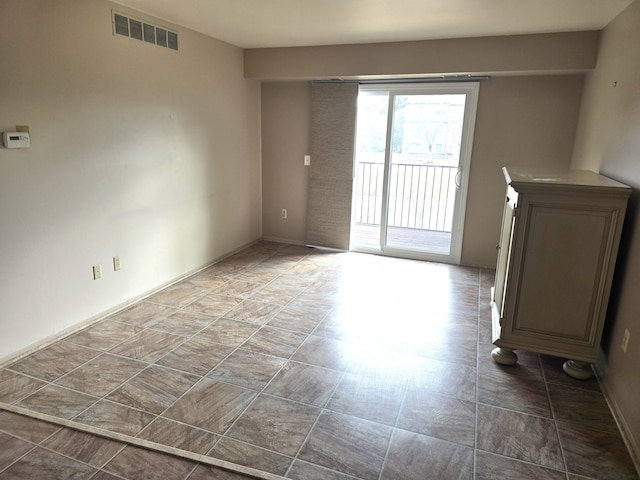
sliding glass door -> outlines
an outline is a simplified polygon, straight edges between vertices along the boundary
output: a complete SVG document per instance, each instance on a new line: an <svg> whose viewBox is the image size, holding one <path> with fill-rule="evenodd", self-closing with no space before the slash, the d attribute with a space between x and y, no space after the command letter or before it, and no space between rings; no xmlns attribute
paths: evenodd
<svg viewBox="0 0 640 480"><path fill-rule="evenodd" d="M365 85L360 87L358 103L351 246L352 250L459 263L473 131L478 91L478 83L459 83L455 84Z"/></svg>

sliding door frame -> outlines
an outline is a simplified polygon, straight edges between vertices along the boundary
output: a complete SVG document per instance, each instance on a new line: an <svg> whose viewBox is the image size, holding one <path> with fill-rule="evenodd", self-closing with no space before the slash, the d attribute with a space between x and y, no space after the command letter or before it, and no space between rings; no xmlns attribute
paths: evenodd
<svg viewBox="0 0 640 480"><path fill-rule="evenodd" d="M382 221L380 231L380 251L363 248L356 248L356 250L368 253L380 253L386 255L459 264L461 259L462 245L471 160L479 91L479 81L469 82L378 84L360 84L359 92L383 92L388 94L388 105L385 147L385 161L383 186ZM456 189L450 250L448 255L435 253L400 249L386 246L387 224L389 201L389 178L391 171L392 138L394 113L393 108L396 95L421 95L429 95L466 94L457 179L459 178ZM355 193L356 170L355 151L354 154L354 191Z"/></svg>

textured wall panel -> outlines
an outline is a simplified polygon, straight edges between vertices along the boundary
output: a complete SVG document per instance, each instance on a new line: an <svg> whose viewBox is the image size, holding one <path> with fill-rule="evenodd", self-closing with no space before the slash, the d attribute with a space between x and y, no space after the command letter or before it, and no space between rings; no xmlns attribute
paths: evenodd
<svg viewBox="0 0 640 480"><path fill-rule="evenodd" d="M311 151L312 159L309 175L309 187L307 229L307 244L342 249L349 249L352 196L353 170L358 88L358 83L313 83L312 88Z"/></svg>

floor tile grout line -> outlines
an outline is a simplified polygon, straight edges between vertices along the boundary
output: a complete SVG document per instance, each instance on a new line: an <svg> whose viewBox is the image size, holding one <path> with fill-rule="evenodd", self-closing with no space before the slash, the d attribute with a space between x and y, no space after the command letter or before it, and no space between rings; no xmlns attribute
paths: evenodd
<svg viewBox="0 0 640 480"><path fill-rule="evenodd" d="M568 479L569 472L570 474L564 447L560 437L560 431L558 425L557 417L555 408L551 398L551 395L547 378L547 374L544 368L543 362L541 357L538 353L537 358L539 367L542 373L547 399L551 413L553 423L560 451L565 473Z"/></svg>
<svg viewBox="0 0 640 480"><path fill-rule="evenodd" d="M228 436L227 435L239 420L242 416L257 400L261 395L269 395L264 392L278 374L284 367L288 363L289 359L283 359L286 360L283 364L278 370L271 378L263 387L260 391L256 391L256 395L247 405L240 414L238 414L232 423L226 428L224 432L220 434L220 439L224 438L224 437L236 440L232 437ZM238 346L234 352L241 348L241 346L244 342ZM289 467L292 465L296 458L293 459ZM304 405L306 405L301 402L296 402ZM253 445L252 442L248 444ZM273 397L280 398L275 396ZM260 447L255 445L253 446ZM209 373L213 370L212 369ZM222 382L225 383L227 382ZM237 386L239 385L234 385ZM317 422L317 417L316 420ZM275 452L278 453L280 452Z"/></svg>
<svg viewBox="0 0 640 480"><path fill-rule="evenodd" d="M105 400L105 397L97 396L92 394L88 394L72 388L52 382L46 381L47 382L43 386L19 399L15 400L10 404L0 402L0 411L4 405L14 405L19 408L27 408L25 407L20 407L18 404L48 387L55 387L69 391L74 393L91 397L96 400L71 418L75 418L90 409L102 400ZM62 378L68 374L59 376L56 380ZM29 409L34 412L40 414L37 410Z"/></svg>
<svg viewBox="0 0 640 480"><path fill-rule="evenodd" d="M224 383L238 387L238 385L232 383L215 380L207 376L208 375L236 352L265 325L256 325L249 322L244 322L240 320L234 320L240 322L258 326L257 330L246 339L239 344L227 355L204 375L202 377L199 381L194 384L161 413L156 417L158 418L162 417L171 420L173 420L163 416L173 405L175 405L193 389L202 379L207 378L212 381L216 381L222 383ZM233 426L247 409L253 404L260 394L275 377L276 374L284 367L281 367L271 379L269 383L259 392L257 392L255 396L242 412L238 415L232 423L224 432L220 433L210 432L219 436L219 437L209 451L213 450L218 443L224 438L226 434ZM227 318L222 315L216 321L211 323L209 326L223 318ZM244 387L239 387L247 390L255 390ZM148 425L141 430L142 431L148 427ZM155 421L154 419L149 425ZM192 427L192 425L184 424ZM232 310L231 308L226 313ZM202 331L206 329L206 326ZM286 361L283 365L286 365Z"/></svg>
<svg viewBox="0 0 640 480"><path fill-rule="evenodd" d="M50 380L46 379L35 376L35 375L22 372L16 369L12 369L11 366L29 358L30 357L25 357L5 367L5 369L13 372L22 374L38 380L53 384L56 381L74 371L86 365L92 361L96 359L102 355L107 352L93 348L80 345L80 347L90 350L98 353L92 357L62 374L54 378L56 379ZM61 341L68 343L70 345L76 346L78 345L61 338Z"/></svg>
<svg viewBox="0 0 640 480"><path fill-rule="evenodd" d="M155 305L174 309L177 311L184 309L204 296L208 294L207 290L197 289L200 291L192 296L196 297L183 304L165 303L160 301L148 299L144 302ZM184 280L180 280L182 281L177 282L169 287L167 289L173 287L180 286ZM156 295L166 292L166 289L157 293ZM173 312L169 315L172 315L177 312ZM138 304L136 302L134 305Z"/></svg>
<svg viewBox="0 0 640 480"><path fill-rule="evenodd" d="M291 469L296 461L299 460L299 455L304 447L308 442L312 432L316 426L321 416L328 411L323 408L319 408L320 411L318 415L315 419L311 427L305 436L304 440L301 443L298 450L294 456L292 461L284 475L285 477L289 474ZM318 465L312 462L306 462L314 465Z"/></svg>
<svg viewBox="0 0 640 480"><path fill-rule="evenodd" d="M263 387L246 407L234 420L225 431L221 434L219 442L223 438L228 438L237 440L227 435L233 428L238 421L257 400L262 395L272 396L276 398L282 398L277 396L267 394L266 390L278 375L312 334L312 333L322 321L322 319L316 326L312 332L306 335L305 339L285 361L278 370ZM324 408L311 405L312 407L319 408L320 411L313 424L297 451L285 473L286 476L295 462L301 450L307 441L324 410ZM268 324L268 321L236 348L235 352L259 331L263 326ZM295 297L298 298L311 287L307 287ZM295 300L293 299L280 309L280 312ZM332 396L339 383L337 382L332 392ZM310 406L302 402L294 402L301 405ZM341 380L347 372L343 370ZM285 401L294 401L287 398L283 398ZM260 447L251 443L247 443L256 447ZM328 398L324 405L328 403L330 396ZM329 311L333 310L334 306ZM323 318L327 316L329 312Z"/></svg>
<svg viewBox="0 0 640 480"><path fill-rule="evenodd" d="M17 372L13 370L5 369L11 371L12 373L16 373L41 382L44 382L44 384L35 390L28 393L23 396L16 399L11 402L11 404L16 404L23 401L30 396L40 391L52 383L38 378L31 375L27 375L20 372ZM2 370L0 368L0 373Z"/></svg>
<svg viewBox="0 0 640 480"><path fill-rule="evenodd" d="M73 416L72 418L75 418L88 410L94 406L104 398L84 393L71 388L60 385L50 382L39 390L38 391L42 390L46 387L51 386L67 390L76 394L86 395L96 400L81 411ZM28 407L21 407L18 403L20 402L13 402L12 406L13 405L18 408L22 408L26 409ZM43 414L34 409L28 408L31 411L37 414ZM34 392L25 398L20 401L21 402L38 392ZM3 403L0 403L0 409L3 409Z"/></svg>
<svg viewBox="0 0 640 480"><path fill-rule="evenodd" d="M568 424L581 426L590 430L603 433L615 434L618 432L613 432L609 430L598 428L579 422L573 422L566 420L558 420L551 416L547 416L515 409L503 406L491 404L477 400L477 404L492 408L514 413L538 418L543 420L556 422L557 421ZM437 394L445 397L449 397L455 399L459 399L461 398L446 394ZM590 390L584 390L587 392L593 392ZM544 384L546 382L539 382Z"/></svg>
<svg viewBox="0 0 640 480"><path fill-rule="evenodd" d="M561 470L557 468L542 464L534 462L530 460L511 457L507 455L500 453L493 452L489 450L478 448L477 451L501 458L510 461L515 461L534 467L549 470L560 473L566 476L572 473L565 470ZM584 480L597 480L590 477L584 477Z"/></svg>
<svg viewBox="0 0 640 480"><path fill-rule="evenodd" d="M130 480L117 474L100 469L97 469L95 473L86 479L89 480L94 480L97 476L102 474L103 475L105 474L117 480Z"/></svg>
<svg viewBox="0 0 640 480"><path fill-rule="evenodd" d="M255 332L248 337L235 347L233 351L228 355L214 367L209 370L203 377L206 377L210 373L239 349L248 341L256 335L263 327L268 326L270 321L272 321L274 317L290 304L294 300L291 300L286 304L279 309L279 311L270 318L269 321L261 325L257 325L252 323L237 319L228 319L231 320L236 321L244 323L258 327ZM284 360L289 361L295 353L295 350L289 357ZM282 366L271 379L272 380L277 374L282 368ZM227 317L221 316L216 322L221 319ZM301 344L308 338L309 334L306 334L305 340ZM282 357L278 357L274 355L268 355L273 356L277 358L284 358ZM275 327L271 326L271 328L279 328ZM292 331L292 333L300 333L296 332ZM286 331L286 329L281 329ZM280 276L276 277L277 278Z"/></svg>
<svg viewBox="0 0 640 480"><path fill-rule="evenodd" d="M153 329L152 325L148 327L141 327L141 331L110 349L107 351L103 351L103 353L109 354L125 358L131 360L142 362L146 363L150 365L156 363L159 359L164 357L184 343L191 337L187 338L185 336L168 334L168 333L158 330ZM177 337L182 337L180 342L176 344L173 348L166 353L160 356L159 358L151 360L144 358L138 358L123 354L114 352L113 350L132 340L136 337L141 337L145 331L149 331L158 333L162 333L166 335L171 335ZM157 323L162 320L158 320Z"/></svg>
<svg viewBox="0 0 640 480"><path fill-rule="evenodd" d="M136 434L137 436L179 400L175 401L160 414L153 413L138 407L125 404L110 399L107 397L144 371L153 366L170 369L169 367L155 364L147 364L141 371L126 380L104 396L98 396L90 394L62 385L57 384L53 382L49 382L37 390L23 397L19 400L14 401L11 405L15 405L16 407L32 411L38 414L42 414L42 412L24 407L19 407L18 403L48 386L53 386L67 390L76 393L96 398L96 401L91 404L86 408L68 420L77 422L76 418L85 413L101 401L107 402L156 417L141 430ZM184 395L189 391L204 377L200 377L200 380L197 381L182 395L178 399ZM216 433L188 424L183 424L210 433ZM179 373L186 373L195 376L199 375L175 369L171 369ZM0 410L4 404L0 402ZM175 420L164 417L165 419L175 421ZM57 378L62 378L67 375L63 375ZM55 418L64 418L60 417L51 416ZM129 357L120 357L127 359ZM91 424L82 424L86 426ZM184 423L176 421L178 423Z"/></svg>
<svg viewBox="0 0 640 480"><path fill-rule="evenodd" d="M10 463L5 467L1 469L0 470L0 477L4 475L2 474L8 471L9 471L12 466L20 462L20 461L39 448L40 448L40 444L32 444L33 446L28 451L21 455L17 457Z"/></svg>
<svg viewBox="0 0 640 480"><path fill-rule="evenodd" d="M152 365L148 362L143 360L133 359L133 358L107 352L102 352L101 354L95 357L84 364L74 369L59 377L54 381L49 383L59 387L63 387L76 392L91 396L98 397L103 399L118 389ZM120 358L146 364L141 369L141 370L126 379L106 394L100 396L75 389L56 382L68 376L82 367L87 365L93 361L104 355L109 355L116 356Z"/></svg>
<svg viewBox="0 0 640 480"><path fill-rule="evenodd" d="M220 320L224 318L222 315L214 320L194 334L185 339L184 341L177 345L172 349L157 359L152 362L152 365L156 365L163 366L163 365L157 363L193 339L198 335L202 333ZM220 344L216 342L210 342L219 345L223 345L225 344ZM185 372L188 373L195 374L192 372ZM182 370L176 369L174 369L180 371ZM170 366L166 368L171 368Z"/></svg>
<svg viewBox="0 0 640 480"><path fill-rule="evenodd" d="M336 470L329 467L311 462L306 460L296 459L298 462L310 465L324 471L339 475L347 480L365 480L359 477ZM289 468L285 475L286 477L290 472L291 468Z"/></svg>
<svg viewBox="0 0 640 480"><path fill-rule="evenodd" d="M219 440L208 450L205 456L218 459L224 461L224 460L211 453L215 448L219 442L224 439L229 440L246 445L253 448L266 452L279 456L288 458L293 462L294 458L293 456L286 454L264 447L254 444L245 440L238 439L231 437L226 437L220 436ZM251 466L247 468L252 468Z"/></svg>
<svg viewBox="0 0 640 480"><path fill-rule="evenodd" d="M477 474L477 458L479 429L479 392L480 368L479 355L481 354L480 349L480 337L481 333L480 328L480 323L481 307L480 303L483 299L482 294L482 269L479 273L478 291L477 314L477 319L476 317L478 328L477 327L476 346L476 362L475 369L476 367L475 384L475 410L474 433L473 461L472 472L472 478L476 478Z"/></svg>
<svg viewBox="0 0 640 480"><path fill-rule="evenodd" d="M258 330L251 335L252 336L264 326L268 323L268 322L263 325L259 325L248 322L239 319L235 319L225 316L229 313L236 307L234 306L225 311L221 314L215 316L215 319L206 326L201 329L195 333L189 336L181 343L158 359L153 362L154 365L163 358L167 356L177 349L181 346L188 341L192 339L199 334L202 333L220 320L225 319L236 321L253 325L258 327ZM180 311L187 313L199 313L208 316L205 312L199 312L192 310L186 310L187 307L193 303L195 303L195 299L194 301L178 309ZM232 294L231 298L240 298L242 299L240 303L248 299L241 296L233 296ZM151 325L148 329L153 329L153 325ZM249 339L245 339L242 343L243 343ZM206 292L203 296L207 296ZM240 343L236 349L240 347ZM211 372L212 368L207 374ZM216 366L219 365L220 361ZM216 341L212 343L217 343ZM229 357L227 356L225 359Z"/></svg>
<svg viewBox="0 0 640 480"><path fill-rule="evenodd" d="M378 480L382 480L382 475L392 446L393 438L396 433L396 431L400 429L398 425L400 420L401 413L404 406L408 394L409 386L409 382L407 379L404 383L404 390L400 404L389 439L387 446L380 469L378 477Z"/></svg>
<svg viewBox="0 0 640 480"><path fill-rule="evenodd" d="M161 416L158 414L145 410L142 408L133 406L108 398L117 391L123 387L123 386L131 381L147 370L154 368L171 370L177 373L190 375L192 376L199 377L199 379L195 381L190 389L202 379L203 377L193 373L186 372L161 365L153 363L148 365L142 370L115 388L109 393L102 397L102 400L104 400L133 409L138 411L156 416ZM178 400L175 400L170 406L174 404ZM163 412L167 410L165 409Z"/></svg>
<svg viewBox="0 0 640 480"><path fill-rule="evenodd" d="M173 419L168 417L164 417L164 414L175 405L198 385L203 379L207 379L211 381L217 381L206 376L220 365L241 347L238 345L227 355L204 375L200 376L201 378L197 381L195 383L159 414L156 414L158 418L162 417L168 420L177 421ZM213 433L222 437L222 435L216 432L210 432L209 430L203 429L208 432ZM224 383L238 387L238 385L227 383L229 382L219 382ZM182 422L178 422L192 427L196 427ZM239 387L247 390L251 390L244 387Z"/></svg>
<svg viewBox="0 0 640 480"><path fill-rule="evenodd" d="M509 408L501 406L494 405L479 401L478 404L489 408L501 410L507 412L514 413L531 417L534 417L546 421L550 421L554 422L554 419L549 417L544 417L546 416L533 413L525 412L518 410L514 410L513 408Z"/></svg>
<svg viewBox="0 0 640 480"><path fill-rule="evenodd" d="M123 443L122 442L122 447L118 449L118 451L114 454L99 467L97 467L99 471L101 471L112 461L121 453L122 453L127 446L127 444Z"/></svg>
<svg viewBox="0 0 640 480"><path fill-rule="evenodd" d="M322 407L318 407L320 411L313 424L305 436L304 440L301 443L295 455L294 454L294 459L287 470L284 476L288 475L296 460L299 460L299 456L302 450L309 440L310 437L321 416L326 412L335 413L334 411L328 409L327 406L333 396L346 375L347 373L345 369L342 373L341 378L337 381L332 390L331 394L327 396L327 399L324 403ZM311 462L306 462L315 465L317 464ZM334 471L334 470L328 469Z"/></svg>
<svg viewBox="0 0 640 480"><path fill-rule="evenodd" d="M182 480L188 480L195 472L198 468L200 464L201 463L195 463L195 464L189 473L185 476L184 476Z"/></svg>
<svg viewBox="0 0 640 480"><path fill-rule="evenodd" d="M240 320L234 320L244 323L257 326L258 327L256 331L246 339L239 344L227 355L204 375L202 375L200 379L207 378L210 380L219 382L224 383L238 387L238 385L230 382L226 382L221 380L215 380L207 376L214 370L219 366L232 355L236 352L251 338L260 331L260 330L264 325L259 326L259 325L252 324L248 322L244 322ZM161 413L157 417L168 418L162 416L174 405L190 391L192 390L199 381L193 384L191 388L186 391ZM260 392L257 392L256 397L252 401L247 407L248 408L262 392L263 392L279 372L290 359L291 357L288 359L284 359L287 361L283 365L278 371L264 387ZM238 416L231 426L227 429L222 434L216 433L221 439L226 433L233 425L237 420L246 410L245 408L242 413ZM218 321L227 317L221 316L213 322L207 327L203 328L201 331L205 330ZM248 390L256 391L252 389L248 389ZM164 356L163 357L157 360L161 360ZM277 358L283 358L281 357L274 357ZM165 356L169 354L169 351ZM245 387L239 387L242 388L247 388ZM218 441L215 443L218 443L219 439ZM147 428L148 426L144 427ZM270 355L268 356L274 356ZM308 339L308 334L307 337Z"/></svg>
<svg viewBox="0 0 640 480"><path fill-rule="evenodd" d="M100 402L113 404L119 407L123 407L156 417L157 415L151 413L136 407L133 407L116 402L105 397L102 397L81 412L74 416L70 419L64 419L64 417L58 417L52 416L55 418L59 418L79 423L85 425L94 426L88 423L84 423L76 419L85 413L86 413L92 408L96 406ZM38 415L43 413L36 410L31 410ZM117 431L113 433L118 433Z"/></svg>
<svg viewBox="0 0 640 480"><path fill-rule="evenodd" d="M54 381L50 382L37 391L44 389L47 386L53 386L71 391L76 393L96 398L98 399L80 412L72 417L73 420L85 413L100 402L105 401L141 412L157 416L157 415L139 408L124 404L108 399L108 397L141 373L156 364L145 361L136 359L116 354L112 354L109 352L102 352L102 353L90 360L63 375L60 376ZM54 382L63 378L87 364L105 354L109 354L115 356L125 359L134 361L146 364L140 371L128 378L104 395L98 396L94 394L88 393L60 384ZM24 400L37 392L33 392L27 396L21 399L20 401ZM15 404L20 403L17 401L12 403Z"/></svg>
<svg viewBox="0 0 640 480"><path fill-rule="evenodd" d="M126 448L127 444L122 444L121 448L106 461L100 466L93 465L87 462L71 456L44 445L46 441L65 429L69 429L69 427L62 427L49 437L38 444L37 447L60 456L89 467L95 470L95 471L90 478L92 478L99 472L111 461Z"/></svg>
<svg viewBox="0 0 640 480"><path fill-rule="evenodd" d="M155 418L141 429L134 437L137 438L141 438L140 436L144 431L148 429L156 422L160 419L178 424L191 429L203 432L209 435L213 435L218 437L222 437L216 433L197 426L193 425L177 420L160 415L156 415L156 418ZM209 450L214 447L218 443L219 438L213 443L213 444ZM197 453L196 451L192 453Z"/></svg>
<svg viewBox="0 0 640 480"><path fill-rule="evenodd" d="M62 427L68 428L104 438L139 447L212 466L264 480L285 480L284 477L212 457L195 453L127 435L84 424L71 420L64 419L18 407L0 402L0 410L6 411Z"/></svg>
<svg viewBox="0 0 640 480"><path fill-rule="evenodd" d="M126 341L139 333L140 332L135 332L130 336L125 339L120 341L109 348L109 350L99 349L93 346L83 344L72 340L75 337L84 332L87 332L92 329L97 327L106 322L110 322L124 326L141 329L147 328L138 325L134 325L117 319L117 315L115 319L110 315L98 321L82 330L78 331L77 333L66 338L59 340L76 346L83 347L89 349L97 350L102 352L106 352L120 345Z"/></svg>
<svg viewBox="0 0 640 480"><path fill-rule="evenodd" d="M61 428L60 428L48 436L37 443L18 437L11 433L5 432L5 434L24 442L33 445L28 451L21 455L17 457L10 463L0 470L0 477L4 471L5 472L12 466L17 463L28 455L33 452L38 448L41 448L41 444L61 431ZM2 409L2 405L0 402L0 414Z"/></svg>

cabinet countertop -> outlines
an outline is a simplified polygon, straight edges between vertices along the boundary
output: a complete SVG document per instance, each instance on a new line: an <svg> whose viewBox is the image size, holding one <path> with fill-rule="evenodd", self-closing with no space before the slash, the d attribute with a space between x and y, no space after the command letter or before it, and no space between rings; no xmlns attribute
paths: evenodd
<svg viewBox="0 0 640 480"><path fill-rule="evenodd" d="M503 167L503 172L507 183L517 189L518 186L537 185L535 186L552 185L563 185L569 187L582 187L599 188L607 190L623 190L630 194L631 188L610 178L588 170L573 170L533 169L517 167Z"/></svg>

